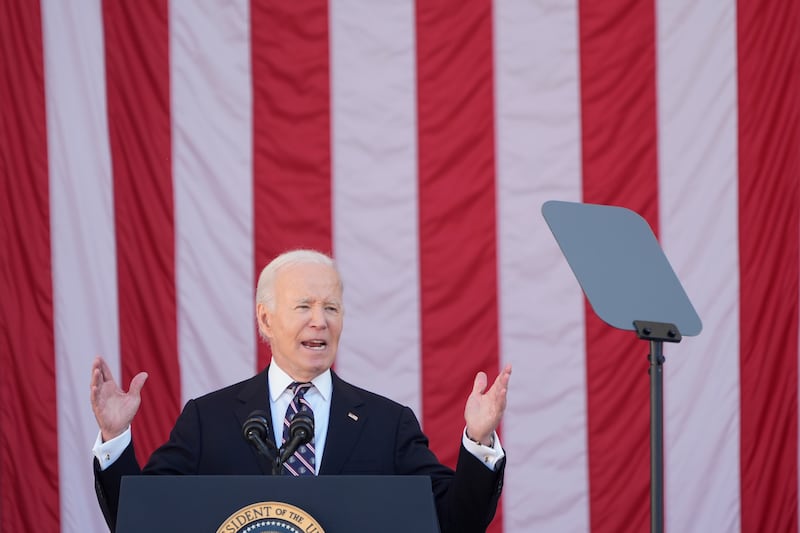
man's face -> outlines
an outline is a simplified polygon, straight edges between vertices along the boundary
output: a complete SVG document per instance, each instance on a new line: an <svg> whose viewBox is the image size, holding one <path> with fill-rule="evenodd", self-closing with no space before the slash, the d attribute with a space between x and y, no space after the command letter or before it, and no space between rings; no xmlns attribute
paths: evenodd
<svg viewBox="0 0 800 533"><path fill-rule="evenodd" d="M334 361L343 324L342 291L336 271L329 266L318 264L297 264L285 266L276 274L274 290L274 312L261 304L257 307L259 327L269 340L274 361L296 381L307 382L329 369Z"/></svg>

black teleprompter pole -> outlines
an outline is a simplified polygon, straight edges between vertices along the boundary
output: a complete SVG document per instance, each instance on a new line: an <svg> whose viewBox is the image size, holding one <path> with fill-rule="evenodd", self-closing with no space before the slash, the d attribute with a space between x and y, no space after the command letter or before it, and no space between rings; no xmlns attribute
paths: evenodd
<svg viewBox="0 0 800 533"><path fill-rule="evenodd" d="M663 352L663 342L680 342L681 336L676 326L671 324L643 321L634 321L634 326L640 339L649 341L650 404L651 491L651 533L663 533L664 527L664 506L663 489L664 485L663 462L663 366L665 359Z"/></svg>

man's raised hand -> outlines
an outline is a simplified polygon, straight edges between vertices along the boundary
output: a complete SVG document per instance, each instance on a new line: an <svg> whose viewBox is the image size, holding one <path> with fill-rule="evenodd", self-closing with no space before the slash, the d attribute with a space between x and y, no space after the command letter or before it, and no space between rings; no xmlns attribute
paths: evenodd
<svg viewBox="0 0 800 533"><path fill-rule="evenodd" d="M492 436L499 424L506 407L508 387L511 371L511 365L507 365L497 377L491 387L487 390L487 376L484 372L480 372L476 375L472 391L467 400L464 413L468 438L480 442L485 445L490 445L492 441Z"/></svg>
<svg viewBox="0 0 800 533"><path fill-rule="evenodd" d="M131 381L128 392L124 392L114 380L110 368L102 357L97 357L92 365L90 388L90 402L104 442L122 434L130 425L141 403L141 390L148 376L147 372L139 372Z"/></svg>

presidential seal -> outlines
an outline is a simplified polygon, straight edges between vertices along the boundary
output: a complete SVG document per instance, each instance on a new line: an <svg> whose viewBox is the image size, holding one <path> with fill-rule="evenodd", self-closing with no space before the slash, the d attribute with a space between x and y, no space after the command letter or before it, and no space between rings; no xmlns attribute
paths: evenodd
<svg viewBox="0 0 800 533"><path fill-rule="evenodd" d="M317 521L302 509L282 502L260 502L252 504L237 511L227 518L217 530L217 533L325 533Z"/></svg>

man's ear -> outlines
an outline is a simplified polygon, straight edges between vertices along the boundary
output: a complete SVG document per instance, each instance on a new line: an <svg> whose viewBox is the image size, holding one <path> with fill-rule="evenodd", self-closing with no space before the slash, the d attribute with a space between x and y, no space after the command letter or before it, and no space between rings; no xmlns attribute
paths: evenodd
<svg viewBox="0 0 800 533"><path fill-rule="evenodd" d="M264 336L269 337L271 336L270 317L269 311L265 305L259 303L256 310L258 325L260 330Z"/></svg>

